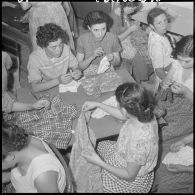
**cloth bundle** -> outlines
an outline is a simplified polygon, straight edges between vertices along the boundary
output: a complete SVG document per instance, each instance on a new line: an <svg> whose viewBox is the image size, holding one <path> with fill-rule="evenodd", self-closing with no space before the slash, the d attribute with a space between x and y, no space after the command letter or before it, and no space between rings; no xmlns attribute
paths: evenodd
<svg viewBox="0 0 195 195"><path fill-rule="evenodd" d="M79 112L76 106L77 105L64 105L64 104L59 95L57 96L56 96L51 100L51 104L49 108L44 108L40 110L36 110L17 112L12 113L4 115L4 120L10 123L14 123L20 127L25 129L27 133L32 134L48 142L53 144L58 148L62 149L66 149L71 139L72 135L72 126L73 120L77 118L79 116L78 112Z"/></svg>
<svg viewBox="0 0 195 195"><path fill-rule="evenodd" d="M112 71L104 73L89 77L85 79L81 80L81 84L83 87L87 95L94 95L96 93L96 89L98 89L102 92L101 93L112 91L114 91L122 82L121 78L118 75L113 69Z"/></svg>
<svg viewBox="0 0 195 195"><path fill-rule="evenodd" d="M88 126L88 121L91 113L89 112L85 113L81 112L81 114L78 120L78 121L75 134L75 141L72 148L69 165L73 175L75 187L77 193L99 193L103 192L102 182L101 175L101 169L99 166L88 163L84 157L82 157L82 153L85 152L91 151L95 152L94 149L96 142L96 140L94 132Z"/></svg>
<svg viewBox="0 0 195 195"><path fill-rule="evenodd" d="M162 162L164 164L178 164L187 166L192 165L193 165L193 148L189 146L186 146L182 148L177 152L171 152L167 153Z"/></svg>

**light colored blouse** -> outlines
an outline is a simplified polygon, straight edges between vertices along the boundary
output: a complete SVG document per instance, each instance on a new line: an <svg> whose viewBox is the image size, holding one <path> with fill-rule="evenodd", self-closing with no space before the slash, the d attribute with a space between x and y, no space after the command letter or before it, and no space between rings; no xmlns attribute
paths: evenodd
<svg viewBox="0 0 195 195"><path fill-rule="evenodd" d="M159 68L164 68L168 66L172 61L171 55L172 51L172 49L171 45L169 41L166 36L161 36L155 32L153 31L151 31L149 35L148 44L148 48L150 57L152 61L152 64L154 69Z"/></svg>
<svg viewBox="0 0 195 195"><path fill-rule="evenodd" d="M44 81L54 79L63 74L66 74L69 67L72 68L77 68L78 66L78 62L76 58L72 53L70 49L70 47L65 44L64 45L63 52L59 58L50 58L46 55L45 50L40 48L36 50L30 54L28 63L27 67L28 71L28 79L30 83L34 81Z"/></svg>
<svg viewBox="0 0 195 195"><path fill-rule="evenodd" d="M188 88L193 92L193 69L192 71L188 78L184 81L182 78L183 68L180 64L178 60L173 60L172 66L170 71L174 72L173 73L172 76L172 80L182 84Z"/></svg>
<svg viewBox="0 0 195 195"><path fill-rule="evenodd" d="M65 175L65 171L59 160L57 159L55 155L49 147L43 140L42 142L43 144L48 152L48 153L37 156L32 160L25 175L23 176L20 171L16 168L12 169L11 174L11 181L16 191L16 193L37 193L37 189L35 187L34 183L36 178L43 173L47 171L56 171L58 174L58 179L57 181L59 193L63 193L66 184Z"/></svg>
<svg viewBox="0 0 195 195"><path fill-rule="evenodd" d="M122 163L126 167L128 162L132 162L142 166L138 173L138 176L143 176L154 170L155 167L157 163L158 153L158 127L156 119L155 119L150 122L144 123L139 122L136 118L131 118L124 124L120 131L119 137L117 141L117 151L118 155L121 159Z"/></svg>

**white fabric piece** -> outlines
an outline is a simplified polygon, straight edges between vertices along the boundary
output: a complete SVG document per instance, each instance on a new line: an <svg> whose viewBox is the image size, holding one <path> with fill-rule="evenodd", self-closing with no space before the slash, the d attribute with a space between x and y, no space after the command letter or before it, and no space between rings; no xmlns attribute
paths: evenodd
<svg viewBox="0 0 195 195"><path fill-rule="evenodd" d="M162 163L165 164L178 164L188 166L193 164L193 151L192 147L188 146L186 146L182 148L177 152L171 152L167 153L167 154L163 160Z"/></svg>
<svg viewBox="0 0 195 195"><path fill-rule="evenodd" d="M98 74L104 73L108 68L109 70L110 64L108 60L106 55L100 62L97 73Z"/></svg>
<svg viewBox="0 0 195 195"><path fill-rule="evenodd" d="M91 117L96 118L97 119L102 118L106 115L110 115L108 113L99 108L98 108L92 113ZM112 106L117 107L117 103L116 98L117 97L113 96L107 99L103 102L101 103L105 103L104 104Z"/></svg>
<svg viewBox="0 0 195 195"><path fill-rule="evenodd" d="M79 86L81 83L82 82L78 82L74 80L69 83L67 84L59 84L59 93L63 93L68 91L73 92L77 92L77 90Z"/></svg>

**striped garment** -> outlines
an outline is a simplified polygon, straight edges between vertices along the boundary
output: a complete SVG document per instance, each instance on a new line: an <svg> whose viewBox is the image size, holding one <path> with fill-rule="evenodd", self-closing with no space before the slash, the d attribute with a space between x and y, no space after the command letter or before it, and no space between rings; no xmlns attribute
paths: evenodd
<svg viewBox="0 0 195 195"><path fill-rule="evenodd" d="M45 49L38 49L32 53L31 53L29 57L29 61L27 66L28 72L28 79L30 83L36 81L44 81L54 79L63 74L67 74L68 68L72 68L74 69L78 67L78 62L76 58L72 53L69 46L68 46L64 44L63 52L59 58L48 58L44 50Z"/></svg>

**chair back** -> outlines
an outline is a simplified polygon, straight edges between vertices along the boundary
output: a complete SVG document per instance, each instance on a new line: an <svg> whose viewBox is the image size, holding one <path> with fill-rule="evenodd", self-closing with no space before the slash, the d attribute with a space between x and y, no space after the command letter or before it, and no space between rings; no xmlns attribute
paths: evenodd
<svg viewBox="0 0 195 195"><path fill-rule="evenodd" d="M74 189L72 179L71 173L69 168L65 160L62 155L59 151L52 143L48 143L49 146L59 160L64 168L66 177L66 185L64 191L64 193L73 193L74 191Z"/></svg>

